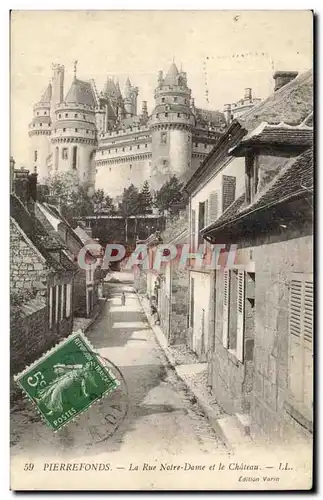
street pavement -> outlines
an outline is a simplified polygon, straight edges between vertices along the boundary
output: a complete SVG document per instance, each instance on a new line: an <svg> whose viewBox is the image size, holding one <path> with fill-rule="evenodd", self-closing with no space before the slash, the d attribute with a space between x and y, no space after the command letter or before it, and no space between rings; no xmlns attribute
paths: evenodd
<svg viewBox="0 0 323 500"><path fill-rule="evenodd" d="M85 334L99 354L110 360L120 369L126 382L128 396L125 392L125 385L121 384L119 392L107 397L101 405L95 405L55 434L42 423L39 416L31 404L27 402L12 415L12 455L27 454L68 459L72 457L100 457L101 462L108 455L111 460L111 454L122 457L132 456L137 454L158 457L198 456L208 454L225 455L227 450L215 434L194 398L169 364L152 331L142 310L140 303L131 283L131 277L115 272L114 277L124 281L105 284L105 289L109 291L109 295L98 318ZM128 405L126 417L114 428L103 418L108 404L112 401L116 402L120 395ZM121 292L125 292L126 304L121 306ZM125 411L124 404L121 413Z"/></svg>

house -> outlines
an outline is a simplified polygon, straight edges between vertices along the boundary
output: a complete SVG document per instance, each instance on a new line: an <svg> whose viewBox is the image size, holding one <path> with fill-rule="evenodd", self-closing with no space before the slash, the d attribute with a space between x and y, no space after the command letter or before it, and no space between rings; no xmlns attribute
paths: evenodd
<svg viewBox="0 0 323 500"><path fill-rule="evenodd" d="M76 267L57 240L48 232L35 215L33 208L36 197L37 174L29 174L28 170L15 170L13 185L13 192L10 197L10 284L11 306L11 373L16 373L35 360L46 351L72 332L73 320L73 280Z"/></svg>
<svg viewBox="0 0 323 500"><path fill-rule="evenodd" d="M35 208L37 216L44 224L47 223L67 252L77 267L77 270L74 277L74 315L81 317L91 317L99 299L99 288L101 279L102 251L96 251L92 248L85 254L89 258L87 264L94 263L83 269L78 263L78 257L85 245L92 243L97 243L87 237L86 241L80 237L78 233L74 230L60 212L56 206L46 203L36 203Z"/></svg>
<svg viewBox="0 0 323 500"><path fill-rule="evenodd" d="M312 204L313 178L313 89L312 72L306 72L280 87L267 99L237 120L244 133L243 137L228 149L227 157L243 160L244 190L223 213L205 226L200 233L209 244L223 243L237 246L235 259L232 266L221 266L216 270L212 287L213 317L208 348L209 384L216 399L229 414L249 422L252 436L267 435L273 440L311 439L313 388L313 342L312 338L313 308ZM223 262L228 256L225 249Z"/></svg>

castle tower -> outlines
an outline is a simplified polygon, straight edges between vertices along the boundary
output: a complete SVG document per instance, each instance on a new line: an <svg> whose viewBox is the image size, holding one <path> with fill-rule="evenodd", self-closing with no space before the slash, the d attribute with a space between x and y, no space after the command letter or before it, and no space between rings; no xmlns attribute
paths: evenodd
<svg viewBox="0 0 323 500"><path fill-rule="evenodd" d="M49 174L47 164L50 153L50 138L52 126L51 113L52 85L50 82L42 95L39 102L34 105L33 110L33 117L29 127L29 137L31 138L30 145L30 165L37 169L38 177L40 183L43 183Z"/></svg>
<svg viewBox="0 0 323 500"><path fill-rule="evenodd" d="M132 86L129 77L128 77L125 84L124 97L124 104L126 115L127 118L135 116L137 116L137 99L139 91L137 87Z"/></svg>
<svg viewBox="0 0 323 500"><path fill-rule="evenodd" d="M78 176L80 182L93 191L95 183L94 153L97 146L97 134L95 118L96 100L91 83L80 80L76 78L76 67L74 79L64 101L56 106L55 115L55 127L53 131L51 140L53 156L53 172L71 172Z"/></svg>
<svg viewBox="0 0 323 500"><path fill-rule="evenodd" d="M51 118L52 124L54 124L55 118L55 112L56 108L64 99L64 75L65 69L63 65L57 64L52 64L52 72L53 70L52 79L52 87L51 110Z"/></svg>
<svg viewBox="0 0 323 500"><path fill-rule="evenodd" d="M150 122L150 126L152 137L152 165L151 182L153 188L158 187L173 175L175 175L179 178L183 178L191 166L192 148L192 131L195 121L190 105L191 91L188 87L186 73L178 71L176 64L173 62L164 79L161 70L158 74L158 85L155 91L155 107L152 114Z"/></svg>

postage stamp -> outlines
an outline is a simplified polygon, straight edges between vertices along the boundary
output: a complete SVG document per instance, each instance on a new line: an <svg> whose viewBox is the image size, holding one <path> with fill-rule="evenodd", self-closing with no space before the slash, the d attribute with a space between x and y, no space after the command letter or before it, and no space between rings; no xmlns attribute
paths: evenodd
<svg viewBox="0 0 323 500"><path fill-rule="evenodd" d="M119 381L103 363L81 331L71 335L45 354L41 358L15 377L16 381L31 401L35 404L48 426L57 431L87 409L94 403L110 393L119 385Z"/></svg>

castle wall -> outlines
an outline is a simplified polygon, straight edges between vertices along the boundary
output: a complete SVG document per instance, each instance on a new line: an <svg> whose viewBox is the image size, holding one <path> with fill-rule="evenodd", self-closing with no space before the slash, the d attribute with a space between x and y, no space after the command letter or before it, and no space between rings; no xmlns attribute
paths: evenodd
<svg viewBox="0 0 323 500"><path fill-rule="evenodd" d="M151 159L150 155L146 155L146 157L134 157L123 162L116 160L115 162L107 164L96 165L95 189L103 189L109 196L114 197L121 195L124 188L128 187L133 184L140 189L145 180L151 183L150 173L151 165Z"/></svg>
<svg viewBox="0 0 323 500"><path fill-rule="evenodd" d="M47 158L50 153L50 135L33 135L31 140L30 155L30 165L37 168L38 178L38 183L43 183L48 176L47 162ZM35 152L38 154L35 157Z"/></svg>

